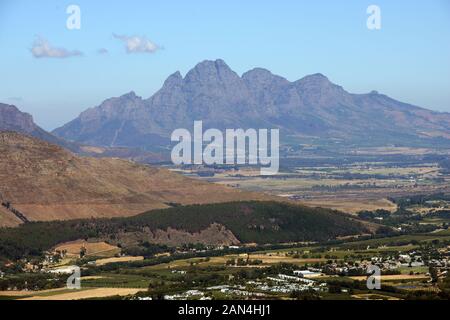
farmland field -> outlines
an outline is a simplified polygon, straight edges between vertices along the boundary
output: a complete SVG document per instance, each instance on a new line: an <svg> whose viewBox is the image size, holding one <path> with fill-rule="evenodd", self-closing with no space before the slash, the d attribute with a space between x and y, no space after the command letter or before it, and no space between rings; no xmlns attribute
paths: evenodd
<svg viewBox="0 0 450 320"><path fill-rule="evenodd" d="M59 292L52 292L52 294L39 294L24 298L19 300L75 300L86 299L101 298L117 296L124 296L133 295L143 290L142 289L120 288L94 288L96 289L76 290L69 291L67 290L63 290Z"/></svg>

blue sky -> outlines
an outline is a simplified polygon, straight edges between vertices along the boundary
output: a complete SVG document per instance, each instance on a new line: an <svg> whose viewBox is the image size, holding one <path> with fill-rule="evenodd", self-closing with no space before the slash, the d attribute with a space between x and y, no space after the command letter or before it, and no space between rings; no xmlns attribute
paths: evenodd
<svg viewBox="0 0 450 320"><path fill-rule="evenodd" d="M263 67L290 80L296 80L308 74L321 72L350 92L361 93L377 90L399 100L435 110L450 111L450 0L397 0L393 1L365 0L270 1L266 0L188 1L175 0L155 1L50 1L0 0L0 68L2 75L0 90L0 101L17 105L20 109L31 113L38 124L47 129L53 129L72 119L85 109L97 105L107 98L120 95L132 90L146 98L159 89L167 76L178 70L184 74L197 63L206 59L224 59L231 68L240 74L254 67ZM31 50L39 37L48 41L49 46L66 49L65 53L82 52L66 58L35 57ZM142 53L126 52L125 40L137 36L160 49ZM73 3L81 8L81 30L66 29L66 8ZM367 7L372 4L381 8L382 30L367 30ZM109 53L99 54L98 49L106 49Z"/></svg>

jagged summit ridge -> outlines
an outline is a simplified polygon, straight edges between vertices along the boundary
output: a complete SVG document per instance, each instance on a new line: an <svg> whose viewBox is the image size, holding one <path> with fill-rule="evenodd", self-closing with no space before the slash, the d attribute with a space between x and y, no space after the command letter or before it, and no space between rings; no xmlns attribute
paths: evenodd
<svg viewBox="0 0 450 320"><path fill-rule="evenodd" d="M100 105L67 124L55 130L54 134L70 140L97 145L110 145L112 141L118 146L151 148L157 145L168 145L171 132L177 128L191 128L194 120L202 120L205 127L224 128L279 128L282 135L310 136L314 137L340 139L344 141L368 141L390 143L401 141L413 143L425 139L450 139L450 114L431 111L394 100L376 92L365 94L353 94L331 81L321 73L312 74L292 82L263 68L255 68L240 76L229 67L222 59L201 61L183 77L179 71L169 76L160 90L146 100L131 94L106 100Z"/></svg>

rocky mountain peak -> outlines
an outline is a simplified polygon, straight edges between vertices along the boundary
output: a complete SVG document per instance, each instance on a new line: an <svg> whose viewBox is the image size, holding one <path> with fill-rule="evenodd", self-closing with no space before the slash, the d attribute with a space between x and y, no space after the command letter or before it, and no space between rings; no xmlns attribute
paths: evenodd
<svg viewBox="0 0 450 320"><path fill-rule="evenodd" d="M0 103L0 131L10 131L10 132L4 136L13 137L17 137L11 131L26 134L48 142L53 143L75 152L79 151L79 146L75 143L67 142L47 132L34 123L33 118L30 114L20 111L16 106Z"/></svg>
<svg viewBox="0 0 450 320"><path fill-rule="evenodd" d="M182 85L183 81L183 78L180 72L178 71L176 71L176 72L170 75L165 81L163 87L166 88L173 88Z"/></svg>
<svg viewBox="0 0 450 320"><path fill-rule="evenodd" d="M36 129L37 127L33 121L33 119L31 115L27 113L21 112L16 106L12 105L4 104L0 103L0 130L11 130L25 132L29 133Z"/></svg>
<svg viewBox="0 0 450 320"><path fill-rule="evenodd" d="M349 141L362 139L371 127L370 135L391 143L396 137L392 132L398 133L412 141L427 132L432 132L433 136L448 136L448 126L450 119L448 114L439 114L394 100L382 95L373 94L357 95L349 93L320 73L311 74L293 83L262 68L256 68L239 76L221 59L201 61L183 77L178 71L166 79L163 88L146 100L140 100L139 96L132 99L113 98L54 132L59 136L79 142L102 145L111 145L111 141L116 141L115 145L152 148L155 143L164 143L173 129L192 125L194 120L203 120L205 126L219 128L271 126L282 128L284 132L311 135L319 137L338 137ZM402 116L392 117L393 112L400 112Z"/></svg>
<svg viewBox="0 0 450 320"><path fill-rule="evenodd" d="M212 83L222 83L235 80L240 79L238 75L223 61L223 60L219 59L214 61L208 60L203 61L198 64L191 70L186 74L185 81L188 83L198 83L196 82L205 83L207 82Z"/></svg>
<svg viewBox="0 0 450 320"><path fill-rule="evenodd" d="M308 75L304 77L297 81L297 83L303 84L314 85L328 85L332 84L330 80L324 75L320 73L318 73L314 74Z"/></svg>
<svg viewBox="0 0 450 320"><path fill-rule="evenodd" d="M120 98L125 99L130 99L132 100L137 99L141 99L141 97L136 95L137 94L133 91L131 91L121 96Z"/></svg>
<svg viewBox="0 0 450 320"><path fill-rule="evenodd" d="M311 101L316 101L320 100L328 104L332 103L332 99L338 99L340 97L349 95L342 87L335 84L330 81L327 77L320 73L309 75L293 83L297 89L299 94Z"/></svg>
<svg viewBox="0 0 450 320"><path fill-rule="evenodd" d="M242 75L242 79L246 82L246 84L252 87L265 86L276 83L277 84L289 84L289 81L282 77L275 75L267 69L261 68L255 68L247 72Z"/></svg>

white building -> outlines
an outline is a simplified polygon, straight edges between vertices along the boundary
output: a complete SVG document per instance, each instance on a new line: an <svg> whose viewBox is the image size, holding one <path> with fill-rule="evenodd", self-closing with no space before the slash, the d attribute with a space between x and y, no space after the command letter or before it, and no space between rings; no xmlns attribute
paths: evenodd
<svg viewBox="0 0 450 320"><path fill-rule="evenodd" d="M76 266L65 266L67 267L56 268L48 270L49 273L60 274L72 274L75 272L73 271L80 268Z"/></svg>
<svg viewBox="0 0 450 320"><path fill-rule="evenodd" d="M298 276L302 277L303 278L311 278L318 277L322 275L320 272L314 272L307 270L295 270L293 273Z"/></svg>

